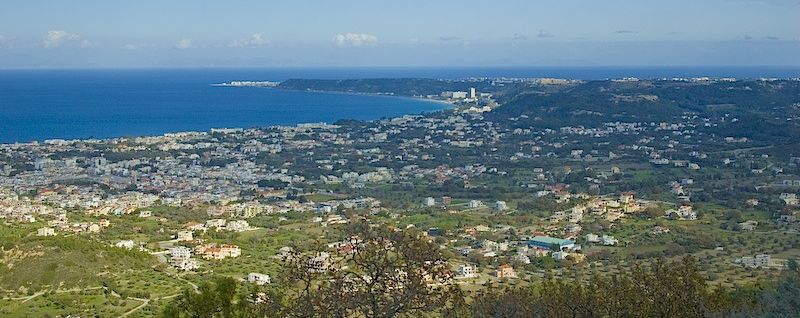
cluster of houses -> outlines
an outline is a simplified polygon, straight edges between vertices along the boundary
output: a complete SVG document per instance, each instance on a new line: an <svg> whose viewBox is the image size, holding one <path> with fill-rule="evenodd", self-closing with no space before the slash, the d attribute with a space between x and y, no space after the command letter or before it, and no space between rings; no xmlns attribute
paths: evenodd
<svg viewBox="0 0 800 318"><path fill-rule="evenodd" d="M198 269L199 267L198 261L192 257L194 253L207 260L222 260L222 259L239 257L241 254L241 250L237 245L221 244L215 244L211 244L199 245L193 249L183 246L176 246L169 249L168 252L170 256L169 263L174 267L183 271L189 271Z"/></svg>
<svg viewBox="0 0 800 318"><path fill-rule="evenodd" d="M260 204L259 202L255 202L238 203L226 205L212 205L207 208L207 214L211 217L217 217L225 215L242 218L251 218L259 215L263 213L266 214L272 214L277 208L273 205Z"/></svg>
<svg viewBox="0 0 800 318"><path fill-rule="evenodd" d="M193 241L193 231L200 231L204 232L209 230L222 231L241 232L254 230L258 228L250 226L246 220L235 220L229 221L225 219L209 219L204 223L200 223L192 221L183 225L184 230L178 231L176 238L179 241Z"/></svg>
<svg viewBox="0 0 800 318"><path fill-rule="evenodd" d="M780 225L784 225L797 224L800 220L800 198L798 198L797 194L784 192L779 195L779 199L783 201L785 205L785 207L778 216L777 223ZM790 180L785 180L783 185L790 184L794 185L798 181Z"/></svg>
<svg viewBox="0 0 800 318"><path fill-rule="evenodd" d="M597 197L583 196L587 201L586 203L577 205L566 211L556 211L549 218L551 223L557 223L566 222L563 228L564 233L571 237L576 237L583 229L581 225L587 213L610 222L613 222L628 214L639 212L642 210L642 202L636 200L631 192L619 194L619 198L603 197Z"/></svg>
<svg viewBox="0 0 800 318"><path fill-rule="evenodd" d="M111 196L113 197L101 200L97 198L89 202L82 203L81 206L85 207L84 214L95 216L95 217L111 215L126 215L131 214L140 209L147 208L153 205L159 198L158 196L150 194L144 194L137 192L130 192L121 195Z"/></svg>
<svg viewBox="0 0 800 318"><path fill-rule="evenodd" d="M375 198L369 197L360 197L360 198L336 200L331 200L317 203L314 208L317 213L331 213L339 211L341 209L364 210L369 210L374 211L381 207L381 202Z"/></svg>
<svg viewBox="0 0 800 318"><path fill-rule="evenodd" d="M479 277L480 273L478 269L475 266L467 264L461 264L457 269L457 274L456 278L463 279L475 278ZM509 264L501 264L494 272L494 277L499 278L517 278L518 276L516 272L513 267Z"/></svg>
<svg viewBox="0 0 800 318"><path fill-rule="evenodd" d="M62 208L50 206L38 201L35 201L28 197L21 197L12 191L0 188L0 219L12 220L21 223L35 223L37 220L37 216L65 215L66 211Z"/></svg>
<svg viewBox="0 0 800 318"><path fill-rule="evenodd" d="M422 206L423 208L427 208L434 207L440 204L442 208L445 208L453 206L452 202L452 198L449 196L443 196L438 203L436 199L432 197L427 197L423 199ZM486 207L485 203L479 200L473 200L469 200L466 204L466 207L470 209L478 209ZM505 211L509 209L508 205L505 201L497 200L491 206L494 210L499 211Z"/></svg>
<svg viewBox="0 0 800 318"><path fill-rule="evenodd" d="M534 257L549 256L557 260L570 260L576 262L581 262L585 260L585 256L580 253L581 247L571 240L564 239L546 236L535 236L529 240L523 245L516 246L516 253L511 259L524 264L531 264L530 257ZM498 243L489 241L485 241L481 244L484 246L484 256L489 257L498 255L495 251L508 251L511 247L509 243ZM456 268L457 278L475 278L480 275L479 271L474 265L468 264L461 264ZM499 278L516 278L517 274L512 265L505 263L499 266L494 272L494 277ZM611 240L616 244L612 237L606 237L606 239ZM462 254L466 251L461 250Z"/></svg>
<svg viewBox="0 0 800 318"><path fill-rule="evenodd" d="M53 236L57 235L56 230L66 233L84 233L93 234L100 233L105 228L109 227L112 223L107 219L100 219L96 222L78 222L70 223L66 213L59 213L47 222L47 226L37 229L37 236ZM31 220L32 224L36 220Z"/></svg>

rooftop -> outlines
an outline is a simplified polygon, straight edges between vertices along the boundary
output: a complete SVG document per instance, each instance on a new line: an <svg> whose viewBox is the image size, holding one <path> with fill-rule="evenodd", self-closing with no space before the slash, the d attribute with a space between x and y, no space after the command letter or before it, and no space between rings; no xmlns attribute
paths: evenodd
<svg viewBox="0 0 800 318"><path fill-rule="evenodd" d="M533 238L532 237L531 241L542 242L540 243L551 244L556 244L560 245L569 244L573 244L574 242L570 240L545 236L537 236Z"/></svg>

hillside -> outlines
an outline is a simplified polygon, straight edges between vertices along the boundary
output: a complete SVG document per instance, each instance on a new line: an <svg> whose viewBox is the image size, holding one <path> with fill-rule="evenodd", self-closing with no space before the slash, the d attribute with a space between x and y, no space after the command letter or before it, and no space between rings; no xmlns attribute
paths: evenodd
<svg viewBox="0 0 800 318"><path fill-rule="evenodd" d="M16 290L20 289L39 290L46 286L55 287L62 286L66 288L97 285L103 277L132 270L148 270L157 263L155 258L145 253L125 250L107 245L86 236L35 237L35 229L32 234L31 229L0 226L0 239L3 243L0 252L0 265L3 269L0 273L0 288L7 290ZM91 272L95 275L86 275Z"/></svg>
<svg viewBox="0 0 800 318"><path fill-rule="evenodd" d="M511 125L525 128L529 126L555 128L566 126L598 127L608 122L668 122L684 116L699 116L711 119L726 119L719 127L712 127L716 133L749 138L758 140L787 141L800 133L800 122L784 119L800 116L800 81L756 81L705 83L689 83L670 81L651 81L633 82L594 81L572 87L567 87L557 92L543 93L532 86L486 117L501 121L522 116Z"/></svg>

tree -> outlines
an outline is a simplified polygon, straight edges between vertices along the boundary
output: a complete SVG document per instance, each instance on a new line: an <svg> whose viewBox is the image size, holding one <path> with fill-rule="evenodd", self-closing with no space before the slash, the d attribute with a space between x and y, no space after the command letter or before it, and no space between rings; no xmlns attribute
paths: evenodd
<svg viewBox="0 0 800 318"><path fill-rule="evenodd" d="M178 298L167 306L162 313L164 317L210 318L215 317L235 317L234 299L237 295L237 287L238 283L234 279L227 277L217 277L213 282L205 282L199 285L197 291L189 289L185 290Z"/></svg>
<svg viewBox="0 0 800 318"><path fill-rule="evenodd" d="M371 230L366 224L362 224L358 233L364 237L362 246L347 260L356 266L346 275L351 276L361 274L364 279L351 281L350 286L355 292L348 294L352 303L367 317L393 317L399 314L417 311L429 311L443 305L447 295L443 293L444 289L429 287L429 284L446 284L453 278L447 263L436 244L422 238L416 233L404 231L395 232L384 229Z"/></svg>
<svg viewBox="0 0 800 318"><path fill-rule="evenodd" d="M656 206L650 206L645 209L644 214L651 218L659 218L664 216L665 212L663 208Z"/></svg>
<svg viewBox="0 0 800 318"><path fill-rule="evenodd" d="M474 318L491 317L680 317L697 317L708 316L711 310L719 307L709 295L704 280L697 270L692 259L688 258L681 261L669 262L660 261L648 268L636 266L630 274L623 274L606 277L595 276L585 284L560 280L551 280L532 288L526 288L502 290L489 290L479 293L472 305L472 313Z"/></svg>
<svg viewBox="0 0 800 318"><path fill-rule="evenodd" d="M765 292L759 297L758 306L760 312L756 313L755 316L770 317L796 317L798 312L800 312L800 273L796 261L792 260L789 265L789 267L783 275L775 287Z"/></svg>
<svg viewBox="0 0 800 318"><path fill-rule="evenodd" d="M449 303L459 303L451 297L458 294L450 284L453 276L446 259L437 245L414 230L393 230L383 227L371 227L364 221L349 226L345 232L352 236L346 242L355 249L339 259L329 257L330 264L320 264L322 252L310 254L295 253L286 258L284 266L287 270L279 277L282 283L293 288L295 292L285 300L288 307L283 312L292 317L346 317L355 316L385 318L439 311Z"/></svg>

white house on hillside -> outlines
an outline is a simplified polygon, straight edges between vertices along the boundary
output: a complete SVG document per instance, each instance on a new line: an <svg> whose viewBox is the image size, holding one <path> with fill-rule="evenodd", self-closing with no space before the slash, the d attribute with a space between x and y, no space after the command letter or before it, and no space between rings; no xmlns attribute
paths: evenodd
<svg viewBox="0 0 800 318"><path fill-rule="evenodd" d="M55 236L55 230L52 228L48 227L44 227L37 230L37 236Z"/></svg>
<svg viewBox="0 0 800 318"><path fill-rule="evenodd" d="M478 276L477 270L474 266L465 264L463 264L459 266L458 271L458 277L463 278L473 278Z"/></svg>
<svg viewBox="0 0 800 318"><path fill-rule="evenodd" d="M254 284L259 285L270 284L271 282L271 278L269 275L258 273L249 273L248 276L247 281Z"/></svg>

